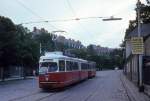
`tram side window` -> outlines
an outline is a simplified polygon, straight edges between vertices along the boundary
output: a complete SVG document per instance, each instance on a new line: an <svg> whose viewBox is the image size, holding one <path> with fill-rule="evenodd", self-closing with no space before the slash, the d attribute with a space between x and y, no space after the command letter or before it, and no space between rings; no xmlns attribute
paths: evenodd
<svg viewBox="0 0 150 101"><path fill-rule="evenodd" d="M78 63L77 62L73 62L72 69L74 70L78 70Z"/></svg>
<svg viewBox="0 0 150 101"><path fill-rule="evenodd" d="M84 63L81 64L81 69L84 70L86 69L86 64Z"/></svg>
<svg viewBox="0 0 150 101"><path fill-rule="evenodd" d="M87 70L88 69L88 65L87 63L85 69Z"/></svg>
<svg viewBox="0 0 150 101"><path fill-rule="evenodd" d="M70 70L73 70L73 65L74 65L72 61L70 61Z"/></svg>
<svg viewBox="0 0 150 101"><path fill-rule="evenodd" d="M69 61L66 62L66 67L67 71L71 71L71 62Z"/></svg>
<svg viewBox="0 0 150 101"><path fill-rule="evenodd" d="M87 64L87 70L91 69L89 68L90 66L91 65Z"/></svg>
<svg viewBox="0 0 150 101"><path fill-rule="evenodd" d="M79 69L78 64L77 62L74 62L74 66L75 70L78 70Z"/></svg>
<svg viewBox="0 0 150 101"><path fill-rule="evenodd" d="M81 68L82 66L82 70L87 70L88 68L88 64L84 63L82 63Z"/></svg>
<svg viewBox="0 0 150 101"><path fill-rule="evenodd" d="M84 64L82 62L81 67L81 69L84 70Z"/></svg>
<svg viewBox="0 0 150 101"><path fill-rule="evenodd" d="M60 60L59 63L59 71L65 71L65 61L64 60Z"/></svg>

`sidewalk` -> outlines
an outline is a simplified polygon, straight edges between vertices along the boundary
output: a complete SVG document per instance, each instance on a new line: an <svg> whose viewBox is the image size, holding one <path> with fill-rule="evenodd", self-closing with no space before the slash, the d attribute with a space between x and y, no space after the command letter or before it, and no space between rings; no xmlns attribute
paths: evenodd
<svg viewBox="0 0 150 101"><path fill-rule="evenodd" d="M137 87L130 81L125 77L123 73L121 75L121 80L125 88L130 101L150 101L150 98L146 95L143 93L139 92Z"/></svg>
<svg viewBox="0 0 150 101"><path fill-rule="evenodd" d="M145 92L149 97L150 95L150 85L146 85L145 83Z"/></svg>
<svg viewBox="0 0 150 101"><path fill-rule="evenodd" d="M4 81L4 82L8 81L23 80L24 80L24 77L14 77L10 78L6 78ZM34 79L38 77L35 76L27 76L26 79ZM0 78L0 82L3 82L1 79Z"/></svg>

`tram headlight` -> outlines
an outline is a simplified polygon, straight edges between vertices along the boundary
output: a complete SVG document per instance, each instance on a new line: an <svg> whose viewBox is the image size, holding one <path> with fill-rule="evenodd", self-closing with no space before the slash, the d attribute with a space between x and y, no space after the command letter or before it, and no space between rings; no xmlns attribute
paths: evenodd
<svg viewBox="0 0 150 101"><path fill-rule="evenodd" d="M49 76L47 75L45 75L45 80L48 81L49 80Z"/></svg>
<svg viewBox="0 0 150 101"><path fill-rule="evenodd" d="M50 79L47 77L45 77L45 80L48 81Z"/></svg>

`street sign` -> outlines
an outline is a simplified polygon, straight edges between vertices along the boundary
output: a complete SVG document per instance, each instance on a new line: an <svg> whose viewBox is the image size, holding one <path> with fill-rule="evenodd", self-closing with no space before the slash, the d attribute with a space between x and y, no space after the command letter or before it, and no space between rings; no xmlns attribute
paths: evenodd
<svg viewBox="0 0 150 101"><path fill-rule="evenodd" d="M143 37L133 37L131 38L132 50L132 54L143 54L144 52L144 48Z"/></svg>

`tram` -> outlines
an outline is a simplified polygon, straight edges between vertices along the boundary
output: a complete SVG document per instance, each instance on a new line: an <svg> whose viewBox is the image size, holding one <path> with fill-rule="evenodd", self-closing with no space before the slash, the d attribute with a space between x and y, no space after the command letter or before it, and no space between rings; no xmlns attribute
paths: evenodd
<svg viewBox="0 0 150 101"><path fill-rule="evenodd" d="M61 52L48 52L44 54L46 55L40 57L39 64L39 87L44 89L47 88L60 88L76 83L81 81L95 76L96 75L95 62L85 60L71 57L63 55L63 53Z"/></svg>

